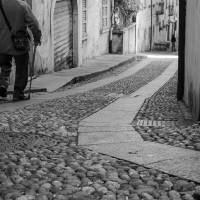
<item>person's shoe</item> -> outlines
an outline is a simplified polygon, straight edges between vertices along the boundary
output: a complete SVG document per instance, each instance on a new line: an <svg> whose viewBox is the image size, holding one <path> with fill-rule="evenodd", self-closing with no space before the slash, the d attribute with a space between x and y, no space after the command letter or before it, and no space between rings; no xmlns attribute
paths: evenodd
<svg viewBox="0 0 200 200"><path fill-rule="evenodd" d="M22 101L30 99L29 98L23 94L18 95L14 94L13 97L13 101Z"/></svg>
<svg viewBox="0 0 200 200"><path fill-rule="evenodd" d="M8 97L7 96L7 91L5 87L1 86L0 87L0 96L4 98Z"/></svg>

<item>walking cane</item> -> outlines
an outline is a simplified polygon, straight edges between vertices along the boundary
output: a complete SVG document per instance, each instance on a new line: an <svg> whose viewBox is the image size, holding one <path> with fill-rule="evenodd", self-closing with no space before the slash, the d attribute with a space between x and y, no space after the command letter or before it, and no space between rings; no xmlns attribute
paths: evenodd
<svg viewBox="0 0 200 200"><path fill-rule="evenodd" d="M34 45L34 49L33 54L31 65L30 72L30 80L28 94L28 99L30 99L31 89L32 85L33 73L34 68L35 58L37 46L38 45Z"/></svg>

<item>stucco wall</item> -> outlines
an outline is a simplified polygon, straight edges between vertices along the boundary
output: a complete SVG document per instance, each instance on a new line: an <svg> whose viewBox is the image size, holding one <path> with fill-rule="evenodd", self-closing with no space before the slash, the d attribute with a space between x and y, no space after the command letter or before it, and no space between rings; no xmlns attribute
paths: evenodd
<svg viewBox="0 0 200 200"><path fill-rule="evenodd" d="M136 24L137 29L136 33L137 37L137 52L142 52L150 49L149 31L149 29L151 26L151 13L149 8L146 8L146 9L139 11L137 15Z"/></svg>
<svg viewBox="0 0 200 200"><path fill-rule="evenodd" d="M200 1L198 0L187 0L186 17L186 34L185 55L185 102L192 108L195 118L198 119L200 118L200 41L199 37L200 29Z"/></svg>
<svg viewBox="0 0 200 200"><path fill-rule="evenodd" d="M102 0L87 0L87 38L84 40L82 40L82 13L81 9L82 1L80 0L73 0L73 7L77 6L76 10L74 10L74 21L73 25L74 30L73 34L74 40L74 60L75 66L80 66L86 59L103 54L108 53L109 45L109 29L102 32L101 22L102 12ZM32 4L32 8L34 13L37 17L39 21L42 31L43 36L42 41L42 45L38 49L36 57L36 62L35 66L37 71L54 71L54 62L53 55L54 57L53 48L54 45L53 40L53 14L56 0L33 0ZM112 0L109 0L111 5Z"/></svg>
<svg viewBox="0 0 200 200"><path fill-rule="evenodd" d="M37 72L38 72L54 71L54 34L53 19L56 0L33 0L32 3L32 9L38 20L42 31L42 45L38 47L36 56L35 67ZM81 47L80 42L81 27L79 25L81 22L81 12L80 8L81 0L73 0L73 42L74 50L73 54L74 58L74 66L78 66L80 65L82 61L82 57L80 55L80 51L79 51Z"/></svg>
<svg viewBox="0 0 200 200"><path fill-rule="evenodd" d="M47 70L49 71L53 71L54 66L53 65L53 58L52 29L52 24L51 14L53 10L53 8L55 4L55 0L33 0L32 5L32 9L38 20L42 31L42 45L38 47L36 56L36 60L35 65L36 71L42 72Z"/></svg>
<svg viewBox="0 0 200 200"><path fill-rule="evenodd" d="M132 25L128 27L123 29L124 32L123 37L123 53L126 54L132 53L136 53L136 34L135 36L136 32L136 24L132 24Z"/></svg>
<svg viewBox="0 0 200 200"><path fill-rule="evenodd" d="M169 38L167 37L167 29L166 25L169 24L169 20L172 21L178 20L177 16L179 11L178 7L176 4L176 0L172 0L168 1L168 5L174 5L174 9L175 13L174 16L169 16L168 8L166 8L166 1L163 2L165 2L164 7L164 14L156 16L156 11L158 11L159 7L159 2L161 2L161 0L153 0L152 3L153 3L152 12L152 26L153 24L152 31L152 49L153 47L154 42L165 42L169 39L170 40L172 35L172 23L170 23L170 31ZM145 4L145 0L141 0L140 9L137 15L137 22L136 20L137 28L137 52L141 52L150 50L151 20L151 2L150 0L146 1L146 7ZM159 30L159 22L163 23L164 21L164 28ZM176 37L178 36L178 28L177 26Z"/></svg>
<svg viewBox="0 0 200 200"><path fill-rule="evenodd" d="M108 53L109 45L109 28L107 31L103 31L102 33L102 25L101 27L102 21L101 22L102 13L101 15L102 9L102 1L100 0L88 0L87 3L88 1L87 10L88 8L87 17L87 37L86 39L82 41L82 54L83 62L85 62L87 58L89 58L103 54ZM110 0L110 4L111 2L111 0Z"/></svg>

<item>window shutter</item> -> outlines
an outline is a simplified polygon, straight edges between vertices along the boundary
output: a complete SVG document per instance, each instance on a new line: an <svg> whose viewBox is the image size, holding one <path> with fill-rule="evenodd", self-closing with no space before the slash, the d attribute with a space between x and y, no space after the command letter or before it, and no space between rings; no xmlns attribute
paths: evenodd
<svg viewBox="0 0 200 200"><path fill-rule="evenodd" d="M83 37L86 37L87 33L87 0L82 0L82 31Z"/></svg>
<svg viewBox="0 0 200 200"><path fill-rule="evenodd" d="M109 27L109 0L102 0L102 28L105 29Z"/></svg>

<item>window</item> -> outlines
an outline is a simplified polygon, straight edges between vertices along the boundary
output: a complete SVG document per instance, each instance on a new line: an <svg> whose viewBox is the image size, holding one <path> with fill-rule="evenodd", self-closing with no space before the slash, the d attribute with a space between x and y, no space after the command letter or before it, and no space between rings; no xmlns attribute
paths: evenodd
<svg viewBox="0 0 200 200"><path fill-rule="evenodd" d="M82 35L84 39L87 35L87 0L82 0Z"/></svg>
<svg viewBox="0 0 200 200"><path fill-rule="evenodd" d="M109 28L109 0L102 0L102 29L104 30Z"/></svg>

